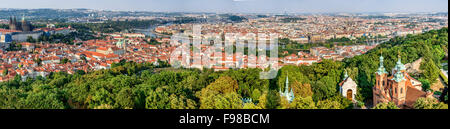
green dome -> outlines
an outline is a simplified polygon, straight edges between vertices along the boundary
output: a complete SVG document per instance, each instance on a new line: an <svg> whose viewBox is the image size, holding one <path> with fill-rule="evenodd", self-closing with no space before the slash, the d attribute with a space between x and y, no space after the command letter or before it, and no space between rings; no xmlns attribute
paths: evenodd
<svg viewBox="0 0 450 129"><path fill-rule="evenodd" d="M406 80L403 73L399 71L396 73L395 73L394 77L395 78L391 79L397 82L400 82L404 80Z"/></svg>
<svg viewBox="0 0 450 129"><path fill-rule="evenodd" d="M380 65L376 73L379 75L386 74L387 74L387 73L383 65L384 61L384 57L382 56L380 56Z"/></svg>
<svg viewBox="0 0 450 129"><path fill-rule="evenodd" d="M402 64L401 59L400 57L398 60L398 62L397 62L395 67L397 71L407 70L406 69L406 68L404 64Z"/></svg>

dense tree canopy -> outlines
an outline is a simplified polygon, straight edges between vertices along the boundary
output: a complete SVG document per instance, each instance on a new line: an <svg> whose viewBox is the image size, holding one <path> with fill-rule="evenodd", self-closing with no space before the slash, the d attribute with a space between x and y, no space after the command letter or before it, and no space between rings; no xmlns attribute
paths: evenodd
<svg viewBox="0 0 450 129"><path fill-rule="evenodd" d="M386 103L380 103L376 105L373 109L400 109L400 108L396 106L393 102L390 102Z"/></svg>
<svg viewBox="0 0 450 129"><path fill-rule="evenodd" d="M413 105L415 109L448 109L448 105L441 102L438 102L436 99L432 98L419 98L414 105Z"/></svg>
<svg viewBox="0 0 450 129"><path fill-rule="evenodd" d="M111 65L111 69L88 72L84 71L77 71L73 74L61 73L63 72L53 73L46 77L29 78L24 82L19 75L7 82L0 83L0 109L6 109L243 109L344 109L353 108L353 104L339 93L339 84L343 79L344 69L358 85L357 98L358 103L371 102L372 94L372 88L375 83L375 72L379 64L379 57L382 51L385 58L385 66L387 70L392 69L397 61L399 50L402 63L409 63L423 57L424 61L421 67L422 73L413 76L428 86L435 82L439 76L440 63L444 56L444 51L448 46L448 28L439 30L435 30L419 35L395 38L362 55L346 59L342 62L327 60L307 66L285 66L278 71L277 78L269 80L259 79L261 69L241 69L216 72L212 69L205 69L201 71L196 69L178 69L170 68L167 64L155 66L150 63L138 63L122 61ZM417 109L439 108L446 107L440 103L436 103L421 99L416 103ZM293 102L289 103L284 96L280 96L279 90L285 91L286 77L289 81L288 90L293 89L295 98ZM388 103L376 105L374 109L394 109L399 107Z"/></svg>
<svg viewBox="0 0 450 129"><path fill-rule="evenodd" d="M214 82L209 85L205 88L201 90L198 95L200 100L200 108L203 109L238 109L242 108L242 101L239 99L241 98L236 92L238 88L238 86L237 81L233 80L232 78L227 76L224 76L219 78Z"/></svg>

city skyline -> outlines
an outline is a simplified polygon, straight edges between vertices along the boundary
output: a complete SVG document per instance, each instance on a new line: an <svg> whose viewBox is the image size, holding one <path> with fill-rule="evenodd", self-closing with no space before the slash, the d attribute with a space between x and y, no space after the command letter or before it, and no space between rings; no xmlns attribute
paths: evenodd
<svg viewBox="0 0 450 129"><path fill-rule="evenodd" d="M126 11L140 11L163 12L202 12L225 13L354 13L377 12L409 13L432 12L448 12L448 0L376 0L348 0L344 1L332 0L319 0L315 1L309 0L163 0L130 0L126 1L122 0L98 0L94 1L84 0L80 0L76 1L72 0L63 1L53 0L29 1L19 0L14 1L4 0L0 0L4 4L0 4L0 8L38 9L41 8L64 9L83 8L99 10Z"/></svg>

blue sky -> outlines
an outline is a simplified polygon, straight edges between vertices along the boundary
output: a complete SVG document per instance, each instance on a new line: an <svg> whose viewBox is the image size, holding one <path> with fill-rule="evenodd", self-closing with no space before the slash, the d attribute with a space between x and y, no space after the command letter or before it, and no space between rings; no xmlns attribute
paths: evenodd
<svg viewBox="0 0 450 129"><path fill-rule="evenodd" d="M110 10L133 11L145 11L168 12L205 12L240 13L244 12L249 13L281 13L285 12L292 13L303 13L346 12L448 12L448 0L0 0L0 8L84 8Z"/></svg>

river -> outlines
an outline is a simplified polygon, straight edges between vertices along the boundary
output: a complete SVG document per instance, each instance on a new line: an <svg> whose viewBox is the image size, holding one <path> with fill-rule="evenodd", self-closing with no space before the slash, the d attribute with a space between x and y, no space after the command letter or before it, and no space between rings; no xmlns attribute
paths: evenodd
<svg viewBox="0 0 450 129"><path fill-rule="evenodd" d="M155 34L154 29L159 26L171 25L173 23L168 23L164 24L159 24L151 25L150 27L146 28L134 28L135 32L137 33L141 33L152 38L157 38L158 36L159 35Z"/></svg>

